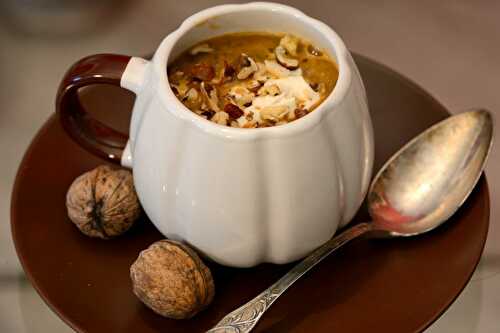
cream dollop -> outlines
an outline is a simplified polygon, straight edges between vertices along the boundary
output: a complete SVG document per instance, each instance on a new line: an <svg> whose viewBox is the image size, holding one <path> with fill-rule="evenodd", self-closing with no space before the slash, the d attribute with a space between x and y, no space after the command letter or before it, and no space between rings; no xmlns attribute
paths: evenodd
<svg viewBox="0 0 500 333"><path fill-rule="evenodd" d="M298 108L309 110L318 103L321 95L312 89L302 76L288 76L281 78L267 80L261 89L263 91L272 91L273 86L278 87L278 93L274 95L270 94L259 95L254 98L251 105L243 109L244 115L237 120L240 125L244 125L247 121L246 116L251 112L255 121L260 122L264 119L269 119L278 120L284 117Z"/></svg>

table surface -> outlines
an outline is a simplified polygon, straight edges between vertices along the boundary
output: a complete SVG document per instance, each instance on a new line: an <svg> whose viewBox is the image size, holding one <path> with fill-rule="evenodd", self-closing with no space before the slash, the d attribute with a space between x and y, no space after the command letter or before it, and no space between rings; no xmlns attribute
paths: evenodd
<svg viewBox="0 0 500 333"><path fill-rule="evenodd" d="M4 17L6 10L0 10L0 101L0 151L2 155L0 166L0 277L0 332L72 332L69 328L48 309L25 278L14 250L10 233L9 217L10 195L17 167L32 137L53 111L54 98L59 81L67 68L76 60L87 54L107 52L140 55L155 49L163 37L179 25L182 19L199 10L223 2L203 0L188 2L150 0L146 2L119 2L115 12L91 31L56 36L37 27L33 33L20 30ZM453 112L477 106L485 107L497 114L500 107L498 92L500 85L500 2L486 0L473 2L464 0L450 1L338 1L308 0L286 2L329 24L341 35L349 48L395 69L422 86ZM499 323L498 315L500 308L500 227L496 221L500 215L500 207L494 204L500 200L500 173L495 173L495 165L500 162L500 152L494 147L486 170L492 201L490 231L482 259L470 283L452 306L427 332L497 332ZM59 10L59 20L54 20L53 10L36 8L37 1L26 1L22 11L29 20L46 20L51 24L44 27L70 22L67 32L79 22L92 22L82 15L75 16L68 10ZM0 6L19 6L8 0ZM495 146L500 143L497 135Z"/></svg>

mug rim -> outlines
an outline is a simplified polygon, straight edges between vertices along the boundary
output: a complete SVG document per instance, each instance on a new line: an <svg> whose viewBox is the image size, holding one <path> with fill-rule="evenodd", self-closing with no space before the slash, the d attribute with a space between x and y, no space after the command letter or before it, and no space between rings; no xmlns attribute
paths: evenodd
<svg viewBox="0 0 500 333"><path fill-rule="evenodd" d="M298 134L308 130L321 122L322 118L338 106L345 98L351 85L352 73L349 63L349 53L344 43L338 34L326 24L307 15L294 7L270 2L252 2L244 4L232 4L215 6L200 11L185 19L182 24L162 41L153 58L154 68L158 75L159 88L158 95L167 110L183 120L193 124L207 133L229 139L242 140L252 140L264 138L275 138ZM309 25L320 32L328 41L335 51L339 75L334 89L321 104L303 118L282 125L260 128L244 129L221 125L199 116L187 108L174 94L168 82L167 67L169 57L172 50L180 38L194 27L201 24L214 17L227 14L249 10L250 9L266 10L292 16L303 24Z"/></svg>

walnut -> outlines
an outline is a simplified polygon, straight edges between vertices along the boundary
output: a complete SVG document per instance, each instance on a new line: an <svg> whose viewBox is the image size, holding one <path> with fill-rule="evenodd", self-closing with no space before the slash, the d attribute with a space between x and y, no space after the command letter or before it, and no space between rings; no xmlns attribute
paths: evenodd
<svg viewBox="0 0 500 333"><path fill-rule="evenodd" d="M160 315L176 319L190 318L205 308L212 302L215 292L213 279L210 271L193 250L184 244L170 240L162 240L154 243L148 248L140 253L130 270L134 293L144 304Z"/></svg>
<svg viewBox="0 0 500 333"><path fill-rule="evenodd" d="M68 215L71 221L79 228L81 232L91 237L96 237L105 239L120 235L129 229L140 214L141 209L133 183L132 175L130 171L122 169L114 169L108 166L103 165L83 174L74 180L67 193L66 199L66 203Z"/></svg>

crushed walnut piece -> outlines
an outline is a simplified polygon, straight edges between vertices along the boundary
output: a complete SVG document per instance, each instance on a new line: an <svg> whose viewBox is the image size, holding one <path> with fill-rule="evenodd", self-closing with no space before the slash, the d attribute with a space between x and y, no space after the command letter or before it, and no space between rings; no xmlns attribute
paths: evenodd
<svg viewBox="0 0 500 333"><path fill-rule="evenodd" d="M280 41L279 46L283 47L291 56L296 57L297 55L297 50L299 43L299 39L296 37L288 34L281 38Z"/></svg>
<svg viewBox="0 0 500 333"><path fill-rule="evenodd" d="M297 59L292 58L287 55L287 51L286 50L283 46L280 45L275 48L275 52L276 58L280 65L284 66L288 69L295 69L298 67L299 63Z"/></svg>
<svg viewBox="0 0 500 333"><path fill-rule="evenodd" d="M278 36L270 34L256 34L230 34L214 38L196 45L179 57L169 68L169 82L173 92L185 106L202 117L220 125L243 128L267 127L281 125L304 117L322 102L333 89L338 76L335 63L324 53L309 43L291 35Z"/></svg>
<svg viewBox="0 0 500 333"><path fill-rule="evenodd" d="M229 120L229 114L223 111L219 111L221 112L216 112L214 116L211 119L211 121L221 125L227 125L228 120Z"/></svg>
<svg viewBox="0 0 500 333"><path fill-rule="evenodd" d="M241 107L244 107L251 103L255 97L254 93L249 90L246 86L242 85L235 85L228 91L227 95L234 103Z"/></svg>
<svg viewBox="0 0 500 333"><path fill-rule="evenodd" d="M203 63L199 63L194 65L191 69L191 74L194 80L195 79L201 81L209 81L213 79L215 75L215 70L213 66Z"/></svg>
<svg viewBox="0 0 500 333"><path fill-rule="evenodd" d="M258 70L257 64L255 62L252 58L245 54L242 54L242 63L245 65L241 69L237 75L237 79L242 80L247 79L247 78Z"/></svg>
<svg viewBox="0 0 500 333"><path fill-rule="evenodd" d="M207 43L202 43L204 44L200 44L190 50L190 54L193 55L195 55L201 53L210 53L214 51L214 49L210 47Z"/></svg>
<svg viewBox="0 0 500 333"><path fill-rule="evenodd" d="M244 112L237 106L233 104L229 103L224 106L224 112L226 112L232 120L233 119L237 119L244 115Z"/></svg>

